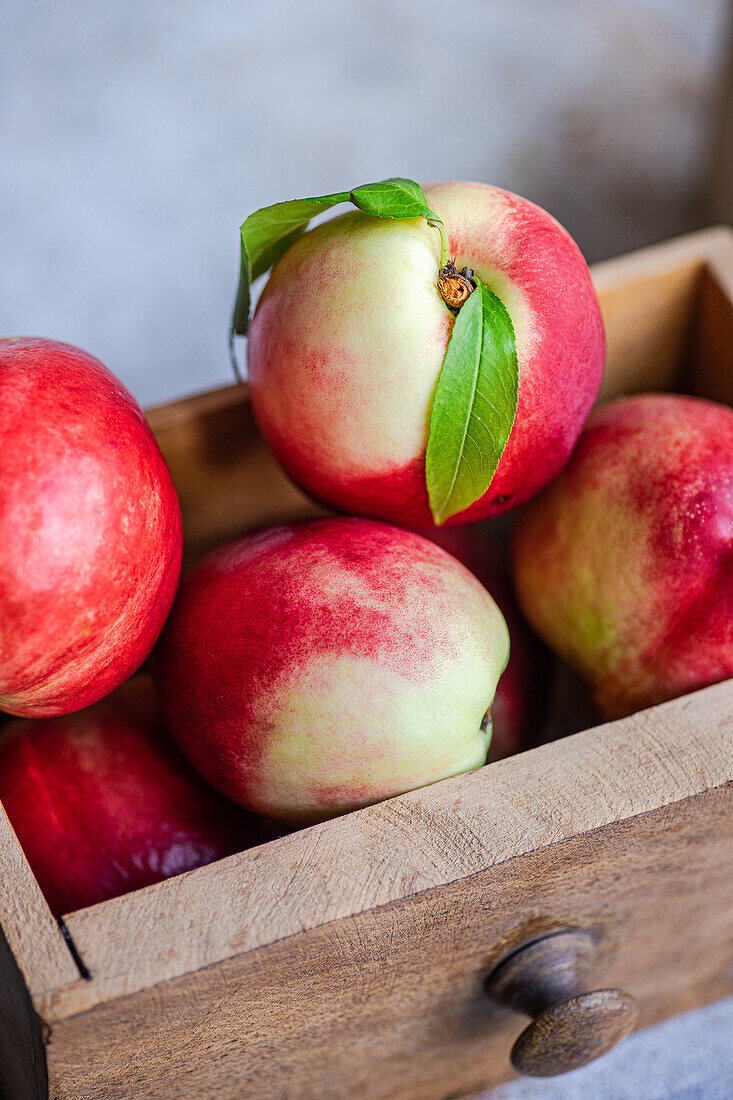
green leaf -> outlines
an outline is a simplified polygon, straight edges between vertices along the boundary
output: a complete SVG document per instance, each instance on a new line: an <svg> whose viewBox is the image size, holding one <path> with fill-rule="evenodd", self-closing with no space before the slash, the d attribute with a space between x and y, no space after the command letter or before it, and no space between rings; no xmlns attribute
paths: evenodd
<svg viewBox="0 0 733 1100"><path fill-rule="evenodd" d="M426 457L426 478L431 512L437 525L466 509L487 492L509 438L516 414L518 391L518 369L515 334L510 315L499 298L477 279L477 287L457 314L433 400Z"/></svg>
<svg viewBox="0 0 733 1100"><path fill-rule="evenodd" d="M251 304L251 285L254 280L269 270L304 232L312 218L339 203L350 201L364 213L378 217L399 219L425 217L430 225L441 229L441 256L447 256L447 237L442 221L430 210L420 184L407 179L395 178L372 184L363 185L353 190L319 197L282 202L257 210L247 218L240 228L241 246L239 281L230 331L230 347L235 374L240 377L233 346L235 335L245 336L248 329Z"/></svg>
<svg viewBox="0 0 733 1100"><path fill-rule="evenodd" d="M351 201L362 211L373 216L395 218L412 218L427 217L432 213L428 207L426 198L420 185L410 179L392 178L378 183L362 185L351 192Z"/></svg>
<svg viewBox="0 0 733 1100"><path fill-rule="evenodd" d="M340 202L348 201L350 193L344 192L319 198L285 201L257 210L247 218L240 228L241 245L240 274L232 324L234 332L239 335L245 335L247 331L251 301L250 288L252 282L271 268L305 230L312 218Z"/></svg>

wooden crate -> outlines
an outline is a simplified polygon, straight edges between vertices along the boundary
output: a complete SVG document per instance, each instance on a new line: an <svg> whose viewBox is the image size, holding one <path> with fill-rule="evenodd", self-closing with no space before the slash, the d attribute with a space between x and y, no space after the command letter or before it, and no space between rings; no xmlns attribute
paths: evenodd
<svg viewBox="0 0 733 1100"><path fill-rule="evenodd" d="M621 986L639 999L640 1027L733 992L733 680L619 721L601 726L253 849L177 878L66 916L60 928L48 909L6 818L0 814L0 1079L10 1100L52 1096L56 1100L212 1098L435 1098L473 1094L510 1076L507 1051L526 1020L489 1004L482 983L505 952L538 934L568 926L592 929L599 941L595 984ZM608 364L602 397L650 388L686 389L733 403L733 235L714 228L600 265L594 272L608 331ZM152 411L150 418L180 491L190 554L248 526L314 512L276 467L253 426L245 389L233 387Z"/></svg>

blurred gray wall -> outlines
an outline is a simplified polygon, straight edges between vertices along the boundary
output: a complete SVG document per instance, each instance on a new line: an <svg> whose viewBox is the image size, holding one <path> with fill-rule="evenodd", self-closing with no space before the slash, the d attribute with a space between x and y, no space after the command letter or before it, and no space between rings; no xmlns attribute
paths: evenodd
<svg viewBox="0 0 733 1100"><path fill-rule="evenodd" d="M546 205L575 235L591 260L685 230L707 220L703 198L729 7L725 0L501 0L461 0L452 6L432 0L365 0L361 4L292 0L126 0L122 2L2 0L0 10L0 333L39 333L76 343L99 355L147 405L229 380L226 329L236 275L239 224L253 208L280 199L327 192L396 174L420 179L473 178L499 183Z"/></svg>

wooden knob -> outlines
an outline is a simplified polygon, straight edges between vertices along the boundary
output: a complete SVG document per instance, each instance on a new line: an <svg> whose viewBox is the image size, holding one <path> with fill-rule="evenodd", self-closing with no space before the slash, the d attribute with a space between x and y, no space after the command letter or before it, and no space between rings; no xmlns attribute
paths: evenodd
<svg viewBox="0 0 733 1100"><path fill-rule="evenodd" d="M515 1042L511 1054L512 1065L520 1074L536 1077L555 1076L583 1066L610 1050L634 1028L638 1013L636 1003L630 995L617 989L605 989L587 992L594 951L594 941L589 933L574 930L555 933L534 941L513 952L498 965L487 980L487 993L499 1004L532 1017L532 1021Z"/></svg>

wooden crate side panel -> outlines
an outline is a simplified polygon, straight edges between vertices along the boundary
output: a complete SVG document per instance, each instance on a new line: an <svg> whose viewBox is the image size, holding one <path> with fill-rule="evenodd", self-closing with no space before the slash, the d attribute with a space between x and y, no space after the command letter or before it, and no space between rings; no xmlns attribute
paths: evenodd
<svg viewBox="0 0 733 1100"><path fill-rule="evenodd" d="M710 259L703 273L700 286L694 326L691 341L690 387L694 393L733 405L733 232L725 247L721 247Z"/></svg>
<svg viewBox="0 0 733 1100"><path fill-rule="evenodd" d="M48 1078L40 1025L22 976L5 937L0 928L0 1095L8 1100L47 1100Z"/></svg>
<svg viewBox="0 0 733 1100"><path fill-rule="evenodd" d="M603 402L620 395L662 390L677 390L680 386L684 351L688 345L702 264L691 264L637 283L607 290L600 298L607 335L607 360L598 401Z"/></svg>
<svg viewBox="0 0 733 1100"><path fill-rule="evenodd" d="M733 685L731 681L449 780L311 828L184 875L68 916L67 925L93 980L45 998L38 1007L49 1022L91 1008L95 1003L132 993L321 925L468 877L545 846L716 787L733 778Z"/></svg>
<svg viewBox="0 0 733 1100"><path fill-rule="evenodd" d="M250 528L316 514L318 510L289 480L268 450L254 422L246 386L241 384L149 411L148 418L171 471L180 498L188 555L193 558L218 542Z"/></svg>
<svg viewBox="0 0 733 1100"><path fill-rule="evenodd" d="M509 1045L524 1025L520 1018L490 1006L483 992L483 980L504 952L527 938L565 926L591 928L600 939L594 986L622 986L640 1001L641 1027L733 990L733 875L733 793L729 786L576 836L455 883L308 932L58 1023L48 1049L52 1094L60 1100L120 1100L143 1095L150 1100L187 1100L192 1096L217 1096L217 1100L361 1097L372 1100L428 1100L475 1093L509 1077Z"/></svg>
<svg viewBox="0 0 733 1100"><path fill-rule="evenodd" d="M719 345L728 338L714 316L700 319L700 310L707 310L707 293L714 282L719 300L733 302L733 232L725 227L714 227L596 265L592 270L603 313L607 336L607 361L599 400L604 401L621 394L643 392L647 390L690 390L705 394L708 381L712 384L708 395L715 396L716 377L703 370L700 377L694 377L698 366L709 357L704 349L711 339Z"/></svg>
<svg viewBox="0 0 733 1100"><path fill-rule="evenodd" d="M0 858L4 872L0 887L0 923L36 1004L55 1019L133 987L144 989L146 969L161 982L228 955L245 951L273 938L262 931L274 906L276 930L292 936L314 921L331 920L382 903L379 897L406 897L427 881L438 883L463 872L448 842L452 827L444 822L453 792L446 787L434 806L424 791L366 813L355 832L330 832L302 843L302 834L264 858L275 889L268 899L258 894L251 928L247 925L249 900L240 867L227 869L230 861L207 870L223 874L222 880L200 879L194 895L161 895L152 905L144 899L140 915L161 923L158 935L148 926L126 979L122 949L111 958L111 976L98 933L122 931L123 947L131 945L131 929L123 907L118 926L110 913L77 915L87 946L94 945L95 981L83 983L4 815L0 811ZM730 401L733 387L729 372L733 272L730 230L709 230L597 266L593 271L609 330L608 394L624 389L676 384L678 366L688 340L701 391ZM150 419L169 460L182 500L191 555L220 539L253 525L313 514L315 507L289 483L269 454L254 425L245 387L232 387L150 412ZM343 870L326 872L326 898L319 897L320 844L338 861L340 838L346 838L346 854L364 840L366 854L380 867L380 831L386 826L391 845L400 835L406 848L415 829L419 851L401 879L387 874L385 891L364 868L362 897L357 876L349 887ZM214 929L214 913L200 934L198 911L193 912L187 929L185 914L178 913L169 927L166 904L211 901L211 891L224 884L223 899L235 901L235 915L224 914L222 930ZM700 760L681 747L667 794L697 790ZM541 844L543 835L565 836L549 803L546 820L530 819L515 852ZM470 838L471 813L457 840L468 847L467 868L484 867L493 850ZM302 889L305 898L294 902L285 888ZM588 812L587 828L597 827L602 817ZM646 803L642 791L640 805L651 805L665 784L660 785ZM636 374L630 387L625 373L633 361ZM680 770L689 765L688 785L680 781ZM169 931L181 936L178 942L164 943ZM459 804L464 790L460 781L456 788ZM426 874L424 859L436 861Z"/></svg>
<svg viewBox="0 0 733 1100"><path fill-rule="evenodd" d="M35 999L79 982L80 976L67 945L37 883L5 812L0 804L0 928L29 990Z"/></svg>

